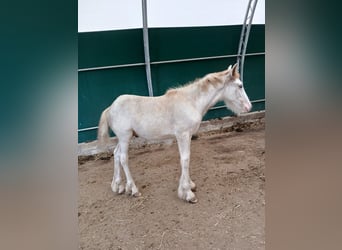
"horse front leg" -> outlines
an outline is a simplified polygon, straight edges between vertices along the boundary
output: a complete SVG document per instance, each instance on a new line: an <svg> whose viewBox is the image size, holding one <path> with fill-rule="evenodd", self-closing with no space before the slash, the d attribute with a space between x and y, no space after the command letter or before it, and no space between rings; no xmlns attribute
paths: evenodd
<svg viewBox="0 0 342 250"><path fill-rule="evenodd" d="M197 199L195 195L191 190L195 188L195 184L191 181L189 173L190 153L191 134L189 132L185 132L177 135L176 136L177 141L180 155L181 171L181 176L179 182L178 193L178 197L191 203L196 203Z"/></svg>

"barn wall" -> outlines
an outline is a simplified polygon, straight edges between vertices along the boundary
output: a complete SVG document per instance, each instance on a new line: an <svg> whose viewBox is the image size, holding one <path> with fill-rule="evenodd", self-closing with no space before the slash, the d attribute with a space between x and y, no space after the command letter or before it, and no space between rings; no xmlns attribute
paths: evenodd
<svg viewBox="0 0 342 250"><path fill-rule="evenodd" d="M79 142L84 142L96 139L96 128L88 129L97 126L100 115L103 109L110 105L117 96L124 94L148 95L148 91L145 71L142 29L129 29L123 30L88 32L78 33L79 53L78 113ZM236 63L236 57L200 60L185 62L171 62L158 64L158 62L172 60L229 55L233 55L237 53L241 29L242 25L231 25L229 26L155 28L149 28L149 38L153 89L155 96L163 94L168 88L180 85L211 72L224 70L228 65ZM244 82L246 91L253 103L253 110L265 110L265 24L254 24L250 33L244 69ZM231 115L230 111L225 108L214 108L208 112L204 119L209 119ZM140 65L106 69L82 70L96 67L135 64L136 62ZM221 102L215 106L222 106ZM261 53L256 55L252 53Z"/></svg>

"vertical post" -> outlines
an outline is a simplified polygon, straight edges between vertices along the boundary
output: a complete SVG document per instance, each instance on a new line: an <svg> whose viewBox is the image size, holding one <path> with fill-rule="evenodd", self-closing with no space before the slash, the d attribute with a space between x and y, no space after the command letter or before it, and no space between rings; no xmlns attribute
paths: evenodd
<svg viewBox="0 0 342 250"><path fill-rule="evenodd" d="M254 4L253 2L252 4L253 0L249 0L249 1L246 12L240 38L237 61L238 62L241 79L243 81L244 60L250 31L253 18L256 6L258 0L254 0Z"/></svg>
<svg viewBox="0 0 342 250"><path fill-rule="evenodd" d="M147 15L147 5L146 0L142 0L142 7L143 27L143 37L144 47L145 63L146 73L148 88L149 96L153 96L153 91L151 75L150 59L149 48L148 30Z"/></svg>

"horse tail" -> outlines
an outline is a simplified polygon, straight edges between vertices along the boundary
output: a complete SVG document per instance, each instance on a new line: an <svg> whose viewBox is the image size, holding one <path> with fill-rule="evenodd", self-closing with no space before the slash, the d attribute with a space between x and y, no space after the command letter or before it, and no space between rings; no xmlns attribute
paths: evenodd
<svg viewBox="0 0 342 250"><path fill-rule="evenodd" d="M108 130L109 125L107 119L107 112L109 111L109 107L102 112L99 123L98 128L98 143L103 146L107 141L108 143L109 138L109 134Z"/></svg>

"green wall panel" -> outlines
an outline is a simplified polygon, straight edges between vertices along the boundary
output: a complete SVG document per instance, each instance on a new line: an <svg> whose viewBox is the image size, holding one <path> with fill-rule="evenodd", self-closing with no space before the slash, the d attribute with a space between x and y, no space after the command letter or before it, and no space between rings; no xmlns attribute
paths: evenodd
<svg viewBox="0 0 342 250"><path fill-rule="evenodd" d="M237 53L241 29L241 25L234 26L203 27L173 28L149 28L150 51L151 61L158 61L226 55ZM79 92L78 105L79 129L97 126L100 115L104 108L108 107L118 95L127 94L148 95L145 66L130 67L100 70L83 71L79 72ZM144 62L144 55L141 29L109 31L100 32L79 33L79 68L95 67ZM179 86L201 77L208 73L224 70L228 65L236 63L236 58L223 58L197 61L159 64L151 64L152 81L155 96L164 94L167 89ZM265 55L260 55L245 57L244 83L246 91L251 100L265 99ZM247 53L265 52L265 25L253 25L248 42ZM204 120L225 116L233 114L225 108L211 110L205 115ZM96 139L97 129L79 132L79 143ZM253 111L265 109L265 102L253 103ZM215 106L223 105L222 101Z"/></svg>
<svg viewBox="0 0 342 250"><path fill-rule="evenodd" d="M162 95L168 88L173 87L177 87L185 84L196 79L204 76L209 73L213 72L222 71L226 69L231 64L233 64L237 61L233 58L226 58L222 59L204 60L198 61L184 62L165 64L156 65L152 65L151 69L152 71L152 80L154 88L154 93L157 95Z"/></svg>
<svg viewBox="0 0 342 250"><path fill-rule="evenodd" d="M224 26L220 27L203 27L169 28L154 28L149 30L150 44L150 51L151 61L168 60L188 58L199 57L216 56L226 54L236 54L238 48L239 36L241 29L239 26Z"/></svg>
<svg viewBox="0 0 342 250"><path fill-rule="evenodd" d="M132 29L128 30L109 31L97 32L78 33L78 55L79 67L80 69L84 68L105 66L134 63L144 63L144 54L142 38L143 34L141 29Z"/></svg>
<svg viewBox="0 0 342 250"><path fill-rule="evenodd" d="M249 40L247 44L247 46L246 53L250 53L265 52L265 25L252 25L251 30L250 28Z"/></svg>
<svg viewBox="0 0 342 250"><path fill-rule="evenodd" d="M91 141L96 140L97 136L97 130L91 130L87 131L83 131L78 133L78 143L86 142L90 142Z"/></svg>
<svg viewBox="0 0 342 250"><path fill-rule="evenodd" d="M249 56L245 57L244 67L243 78L244 85L246 92L251 100L264 99L265 97L265 59L264 55L260 55L256 56Z"/></svg>
<svg viewBox="0 0 342 250"><path fill-rule="evenodd" d="M78 97L78 123L79 129L90 127L97 126L101 112L113 102L115 98L122 94L131 94L148 95L147 83L146 80L144 67L129 67L131 68L110 69L93 71L79 72ZM92 140L96 138L92 136L88 138L87 136L83 135L79 139L79 141ZM84 135L85 132L80 132Z"/></svg>
<svg viewBox="0 0 342 250"><path fill-rule="evenodd" d="M234 26L199 27L171 28L153 28L149 29L150 53L151 61L158 61L202 57L217 56L231 54L237 54L241 30L241 25L236 25ZM247 53L261 52L265 51L264 39L250 39L247 49ZM251 30L250 37L255 37L264 36L264 25L254 25Z"/></svg>

